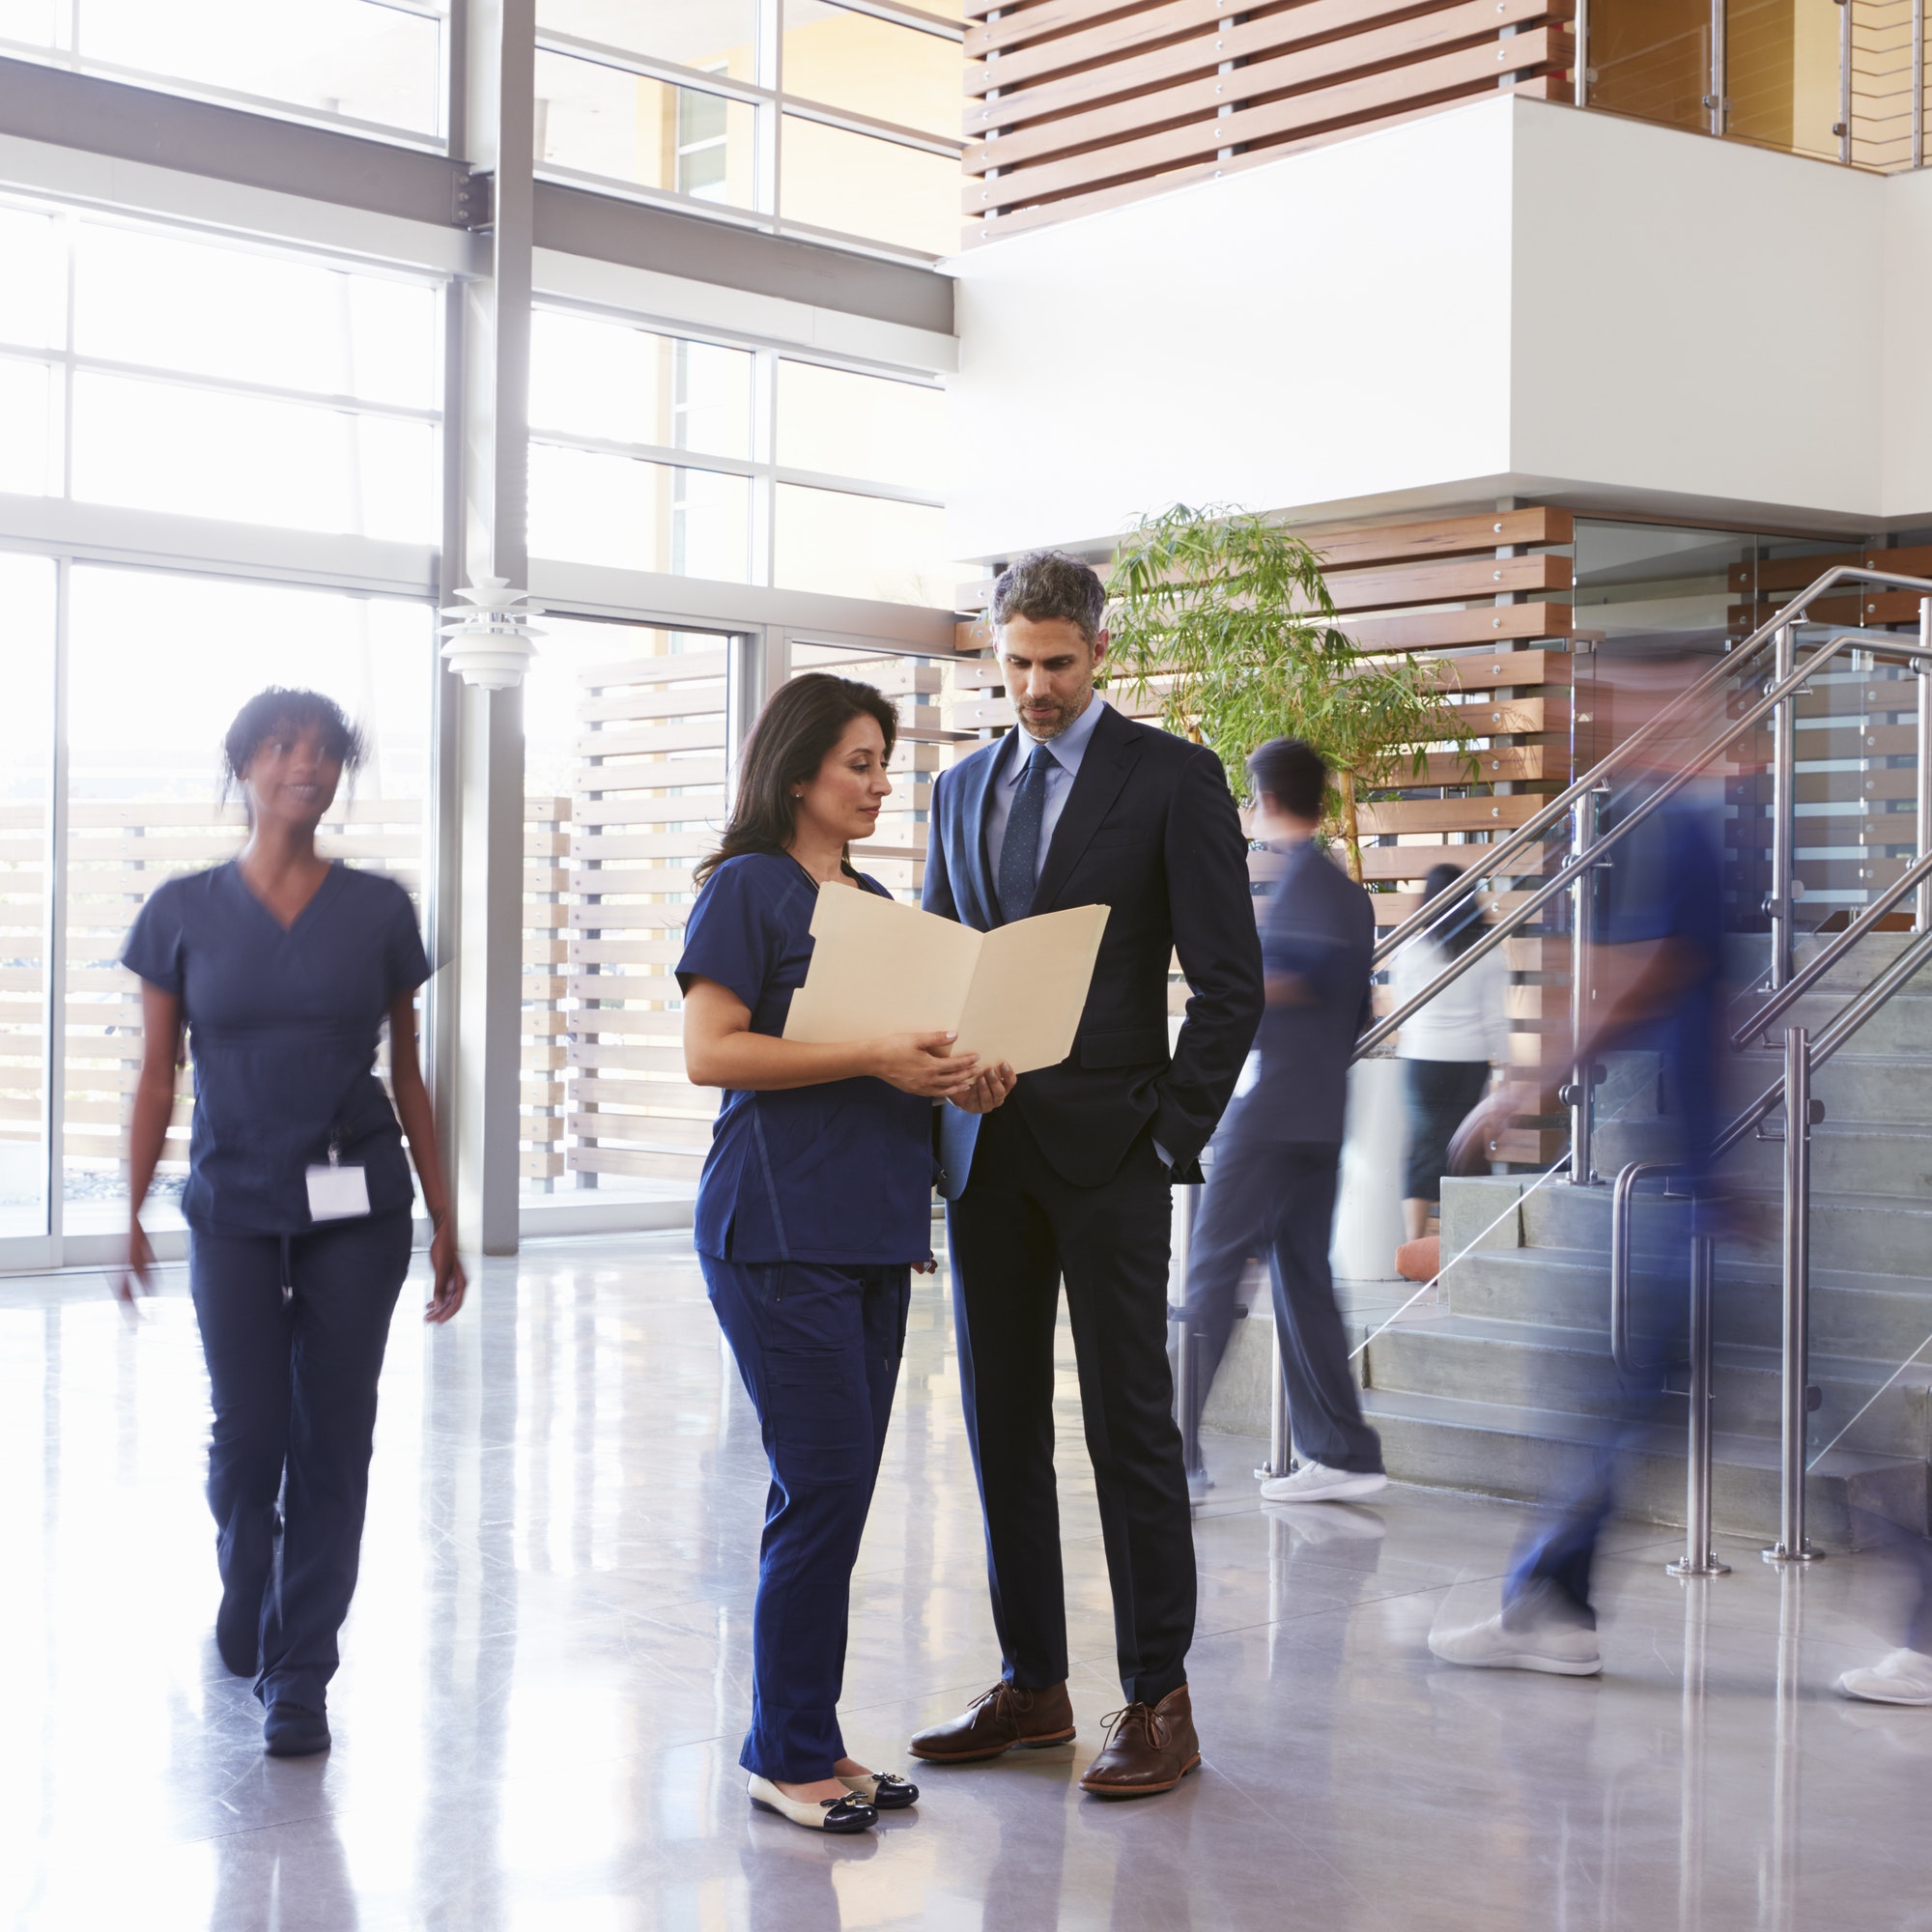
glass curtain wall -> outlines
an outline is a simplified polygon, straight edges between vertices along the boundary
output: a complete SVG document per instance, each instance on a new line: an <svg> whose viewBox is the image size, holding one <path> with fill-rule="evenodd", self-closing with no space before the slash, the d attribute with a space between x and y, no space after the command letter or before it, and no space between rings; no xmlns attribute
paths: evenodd
<svg viewBox="0 0 1932 1932"><path fill-rule="evenodd" d="M947 556L941 492L944 441L943 392L936 386L762 349L658 330L586 312L546 307L533 319L531 389L530 544L532 554L556 559L948 609L970 569Z"/></svg>
<svg viewBox="0 0 1932 1932"><path fill-rule="evenodd" d="M301 0L300 6L259 0L0 0L0 54L43 61L257 110L293 115L397 138L435 141L442 132L447 0Z"/></svg>
<svg viewBox="0 0 1932 1932"><path fill-rule="evenodd" d="M956 4L846 6L838 0L666 0L641 8L626 0L538 0L535 159L544 175L729 212L767 227L926 258L955 251L960 232L961 15Z"/></svg>
<svg viewBox="0 0 1932 1932"><path fill-rule="evenodd" d="M440 368L437 289L426 282L64 211L0 204L0 490L119 507L426 545L438 540Z"/></svg>

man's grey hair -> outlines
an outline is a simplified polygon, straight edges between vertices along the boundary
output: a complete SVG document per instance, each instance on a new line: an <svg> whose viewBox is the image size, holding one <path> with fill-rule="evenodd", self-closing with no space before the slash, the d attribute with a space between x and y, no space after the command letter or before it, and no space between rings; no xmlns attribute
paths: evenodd
<svg viewBox="0 0 1932 1932"><path fill-rule="evenodd" d="M1102 581L1091 566L1060 551L1044 550L1026 554L1002 572L994 584L988 621L996 628L1015 616L1034 621L1065 620L1076 624L1091 646L1103 625L1106 595Z"/></svg>

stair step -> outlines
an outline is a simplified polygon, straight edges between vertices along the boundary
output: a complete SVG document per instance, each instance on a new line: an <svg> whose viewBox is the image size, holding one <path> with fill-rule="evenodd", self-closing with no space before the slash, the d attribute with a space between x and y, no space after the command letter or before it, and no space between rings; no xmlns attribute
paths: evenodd
<svg viewBox="0 0 1932 1932"><path fill-rule="evenodd" d="M1454 1396L1588 1415L1614 1415L1621 1405L1606 1331L1496 1321L1446 1313L1390 1327L1370 1344L1363 1373L1376 1390ZM1932 1457L1932 1367L1914 1367L1886 1387L1895 1365L1813 1353L1809 1373L1823 1399L1810 1426L1814 1442L1823 1443L1858 1415L1845 1446L1880 1455ZM1719 1344L1715 1353L1715 1425L1722 1433L1775 1439L1781 1429L1780 1358L1776 1349ZM1673 1361L1658 1419L1666 1427L1681 1429L1686 1422L1688 1368Z"/></svg>
<svg viewBox="0 0 1932 1932"><path fill-rule="evenodd" d="M1685 1463L1682 1432L1654 1428L1621 1449L1610 1450L1611 1426L1556 1411L1419 1393L1370 1390L1363 1397L1365 1412L1379 1434L1390 1475L1400 1481L1548 1504L1587 1488L1605 1453L1614 1454L1619 1512L1669 1524L1685 1520ZM1928 1520L1928 1465L1922 1459L1856 1453L1840 1447L1812 1471L1806 1490L1811 1534L1828 1547L1854 1548L1873 1540L1872 1528L1858 1521L1861 1510L1924 1534ZM1714 1438L1712 1496L1714 1526L1718 1533L1776 1537L1778 1520L1778 1463L1776 1443L1719 1432Z"/></svg>

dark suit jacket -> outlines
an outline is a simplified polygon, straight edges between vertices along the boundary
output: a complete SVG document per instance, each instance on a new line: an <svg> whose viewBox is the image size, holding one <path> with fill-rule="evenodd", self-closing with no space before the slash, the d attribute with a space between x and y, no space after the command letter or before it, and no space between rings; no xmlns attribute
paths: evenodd
<svg viewBox="0 0 1932 1932"><path fill-rule="evenodd" d="M1242 832L1217 758L1208 749L1130 720L1109 706L1097 722L1048 850L1031 913L1099 903L1111 909L1075 1042L1066 1062L1023 1075L1011 1098L1061 1178L1082 1187L1106 1183L1148 1126L1183 1178L1190 1177L1236 1081L1263 1011L1262 965ZM968 756L939 779L933 792L923 902L925 909L984 931L1001 923L985 839L986 799L1004 745L997 742ZM977 1120L950 1106L942 1108L941 1193L952 1199L963 1189ZM1173 1057L1168 1046L1167 975L1176 952L1191 990Z"/></svg>
<svg viewBox="0 0 1932 1932"><path fill-rule="evenodd" d="M1356 1040L1370 1018L1374 919L1369 895L1310 840L1287 851L1263 922L1262 944L1267 977L1293 975L1309 997L1299 1002L1268 1005L1258 1035L1261 1062L1257 1083L1239 1105L1240 1133L1278 1142L1339 1144L1343 1138L1349 1068Z"/></svg>

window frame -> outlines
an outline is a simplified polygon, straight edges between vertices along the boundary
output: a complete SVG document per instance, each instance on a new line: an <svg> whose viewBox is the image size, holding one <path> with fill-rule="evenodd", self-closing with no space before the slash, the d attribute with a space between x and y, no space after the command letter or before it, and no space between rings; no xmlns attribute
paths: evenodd
<svg viewBox="0 0 1932 1932"><path fill-rule="evenodd" d="M535 50L578 60L751 107L755 115L752 206L736 206L537 159L536 177L779 235L791 236L872 255L928 266L943 256L895 242L781 217L782 124L788 116L962 162L966 139L940 135L789 92L783 78L783 0L755 0L755 79L746 80L538 25ZM893 0L824 0L825 5L964 45L965 25Z"/></svg>

